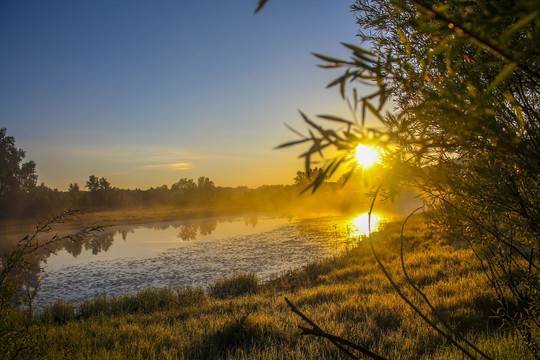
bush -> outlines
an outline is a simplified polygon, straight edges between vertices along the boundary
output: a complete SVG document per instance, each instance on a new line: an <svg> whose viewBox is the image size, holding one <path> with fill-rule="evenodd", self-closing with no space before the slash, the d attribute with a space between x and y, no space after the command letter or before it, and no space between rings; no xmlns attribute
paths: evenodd
<svg viewBox="0 0 540 360"><path fill-rule="evenodd" d="M210 296L221 299L232 297L236 297L248 294L254 294L258 292L259 281L255 274L251 273L239 274L218 281L209 289Z"/></svg>
<svg viewBox="0 0 540 360"><path fill-rule="evenodd" d="M64 323L75 318L75 314L73 306L65 303L60 302L56 302L46 307L41 315L41 320L45 322L60 323L58 324Z"/></svg>

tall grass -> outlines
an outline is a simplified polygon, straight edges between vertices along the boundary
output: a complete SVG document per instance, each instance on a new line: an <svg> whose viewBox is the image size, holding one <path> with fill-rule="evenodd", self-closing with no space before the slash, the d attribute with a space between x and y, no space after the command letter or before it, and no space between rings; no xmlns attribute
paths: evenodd
<svg viewBox="0 0 540 360"><path fill-rule="evenodd" d="M258 284L254 275L240 275L218 282L207 292L200 289L153 289L129 296L95 299L82 304L77 314L68 312L64 306L57 304L45 311L44 316L49 351L46 357L52 359L305 359L345 358L343 354L327 342L299 335L299 319L291 313L283 300L286 296L328 332L344 337L391 359L463 359L461 355L414 314L395 293L375 262L366 243L360 243L356 248L338 257L317 262L263 284ZM412 222L407 233L406 266L411 278L430 298L444 318L488 354L498 359L531 359L514 333L504 328L496 318L491 317L498 304L471 252L464 248L445 242L435 229L428 229L420 219ZM399 248L399 224L388 224L387 229L375 235L376 248L383 262L399 284L405 287L406 281L400 277ZM414 292L403 288L412 299L416 299Z"/></svg>
<svg viewBox="0 0 540 360"><path fill-rule="evenodd" d="M229 278L218 280L215 284L211 286L209 291L211 296L216 298L223 299L231 297L236 297L248 294L253 294L257 293L258 287L258 280L255 274L251 273L246 274L237 274Z"/></svg>

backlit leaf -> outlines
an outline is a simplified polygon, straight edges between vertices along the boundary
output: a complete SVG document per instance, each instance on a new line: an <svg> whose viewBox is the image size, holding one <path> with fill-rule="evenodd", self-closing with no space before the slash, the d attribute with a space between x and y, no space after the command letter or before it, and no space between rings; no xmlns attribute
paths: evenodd
<svg viewBox="0 0 540 360"><path fill-rule="evenodd" d="M267 0L259 0L257 7L255 10L255 14L259 12L266 4L269 1Z"/></svg>
<svg viewBox="0 0 540 360"><path fill-rule="evenodd" d="M319 118L331 121L344 123L347 124L352 124L352 122L348 120L336 116L328 115L317 115Z"/></svg>
<svg viewBox="0 0 540 360"><path fill-rule="evenodd" d="M499 73L493 81L488 87L487 90L488 92L493 90L503 82L506 78L512 74L517 65L516 63L511 63L507 65L499 72Z"/></svg>

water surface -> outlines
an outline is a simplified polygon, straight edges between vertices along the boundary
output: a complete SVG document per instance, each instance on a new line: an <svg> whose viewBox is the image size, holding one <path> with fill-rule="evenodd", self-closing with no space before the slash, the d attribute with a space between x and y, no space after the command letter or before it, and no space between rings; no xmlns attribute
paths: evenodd
<svg viewBox="0 0 540 360"><path fill-rule="evenodd" d="M286 271L300 267L312 261L339 253L359 239L367 230L367 217L348 218L326 217L302 219L249 216L245 217L221 217L192 220L183 220L114 227L94 238L77 245L70 244L45 260L44 265L47 273L43 275L42 288L39 294L39 302L46 303L58 300L78 302L100 295L118 295L136 292L146 288L157 287L208 286L221 278L244 272L253 272L263 281ZM373 231L377 224L372 224Z"/></svg>

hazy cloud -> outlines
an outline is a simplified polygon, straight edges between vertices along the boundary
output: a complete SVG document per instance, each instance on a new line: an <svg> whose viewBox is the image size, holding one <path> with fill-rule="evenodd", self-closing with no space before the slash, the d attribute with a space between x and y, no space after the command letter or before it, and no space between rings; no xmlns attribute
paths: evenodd
<svg viewBox="0 0 540 360"><path fill-rule="evenodd" d="M154 169L159 168L169 170L190 170L194 167L192 163L169 163L165 164L161 164L145 165L138 166L138 168L145 169Z"/></svg>

